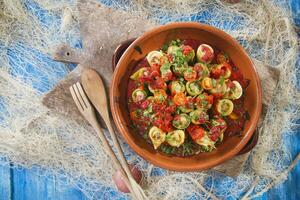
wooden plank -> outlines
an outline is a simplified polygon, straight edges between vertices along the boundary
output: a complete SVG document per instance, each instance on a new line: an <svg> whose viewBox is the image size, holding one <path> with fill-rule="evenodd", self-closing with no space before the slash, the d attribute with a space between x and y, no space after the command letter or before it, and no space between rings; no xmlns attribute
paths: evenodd
<svg viewBox="0 0 300 200"><path fill-rule="evenodd" d="M299 200L300 198L300 189L299 191L300 185L300 162L298 162L294 169L290 172L286 181L273 188L266 193L261 196L261 197L255 199L258 199L267 200L270 199L291 200ZM294 159L300 151L300 137L295 136L300 134L300 130L298 130L296 134L297 135L288 135L284 137L285 144L287 148L291 151L291 155Z"/></svg>
<svg viewBox="0 0 300 200"><path fill-rule="evenodd" d="M13 191L14 191L12 195L14 200L87 200L83 193L75 188L66 186L66 187L62 189L57 187L56 180L52 175L44 176L37 176L37 169L21 169L14 169L13 174Z"/></svg>
<svg viewBox="0 0 300 200"><path fill-rule="evenodd" d="M299 191L300 185L300 162L298 162L298 163L295 167L289 174L287 180L283 183L272 189L266 194L267 198L267 199L296 200L300 199L300 189ZM287 135L284 139L287 148L291 151L291 155L293 159L295 158L300 151L300 137L298 137L294 135ZM296 131L296 135L300 135L300 130Z"/></svg>
<svg viewBox="0 0 300 200"><path fill-rule="evenodd" d="M11 199L11 189L10 168L9 164L6 164L4 161L3 163L0 157L1 166L0 164L0 199L3 200L7 200Z"/></svg>

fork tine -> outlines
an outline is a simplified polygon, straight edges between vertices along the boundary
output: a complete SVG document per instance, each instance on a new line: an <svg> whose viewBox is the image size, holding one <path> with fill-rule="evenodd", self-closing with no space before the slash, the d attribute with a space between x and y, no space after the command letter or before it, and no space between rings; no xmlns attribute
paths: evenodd
<svg viewBox="0 0 300 200"><path fill-rule="evenodd" d="M90 107L91 105L83 89L81 84L78 82L77 81L76 85L83 100L86 106L86 107Z"/></svg>
<svg viewBox="0 0 300 200"><path fill-rule="evenodd" d="M78 100L78 98L75 93L74 87L73 86L75 85L71 85L69 89L73 99L76 105L81 112L83 111L83 107L82 106Z"/></svg>
<svg viewBox="0 0 300 200"><path fill-rule="evenodd" d="M84 101L83 100L81 95L77 86L77 83L75 83L74 85L73 83L73 88L78 100L82 106L83 110L84 109L87 107Z"/></svg>

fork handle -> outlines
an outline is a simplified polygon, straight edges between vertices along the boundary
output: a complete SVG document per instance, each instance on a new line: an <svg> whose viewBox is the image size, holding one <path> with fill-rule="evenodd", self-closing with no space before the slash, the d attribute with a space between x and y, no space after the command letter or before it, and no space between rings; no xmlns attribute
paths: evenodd
<svg viewBox="0 0 300 200"><path fill-rule="evenodd" d="M117 158L114 152L108 142L99 124L96 120L91 120L90 123L94 129L98 136L101 140L104 146L104 149L108 155L109 155L113 162L115 166L121 173L123 177L125 183L133 197L137 199L133 189L127 175L126 174L120 162Z"/></svg>
<svg viewBox="0 0 300 200"><path fill-rule="evenodd" d="M81 78L82 84L85 91L89 99L96 109L104 121L110 133L113 142L118 154L119 154L120 162L129 180L133 190L135 195L136 194L138 199L141 200L147 199L146 195L142 189L134 179L123 152L111 123L109 114L107 98L104 84L99 74L95 70L91 69L85 69L82 73Z"/></svg>

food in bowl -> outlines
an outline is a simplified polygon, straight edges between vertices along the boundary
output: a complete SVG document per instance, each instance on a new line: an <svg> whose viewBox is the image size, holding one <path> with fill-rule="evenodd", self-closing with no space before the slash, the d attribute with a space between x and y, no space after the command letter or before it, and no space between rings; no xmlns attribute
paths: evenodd
<svg viewBox="0 0 300 200"><path fill-rule="evenodd" d="M207 44L202 44L197 40L181 40L177 39L163 45L161 49L149 52L145 58L140 61L134 69L128 84L128 106L133 127L156 149L167 154L181 156L188 156L205 152L213 151L223 141L224 137L230 137L231 135L240 134L249 115L244 107L244 99L243 92L249 84L249 80L245 79L237 67L232 63L230 58L226 53L214 48Z"/></svg>

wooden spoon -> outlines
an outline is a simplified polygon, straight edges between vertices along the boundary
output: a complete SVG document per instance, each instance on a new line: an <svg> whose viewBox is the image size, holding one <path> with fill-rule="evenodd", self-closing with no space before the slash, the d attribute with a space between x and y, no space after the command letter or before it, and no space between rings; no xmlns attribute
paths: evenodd
<svg viewBox="0 0 300 200"><path fill-rule="evenodd" d="M133 189L135 194L139 200L147 199L146 195L145 195L143 190L133 177L130 169L125 158L122 150L116 135L112 127L111 123L108 109L107 98L105 88L102 80L99 74L95 70L91 69L87 69L83 71L81 77L81 81L84 89L91 102L99 113L103 119L110 133L111 137L119 155L121 162L122 166L124 169Z"/></svg>

